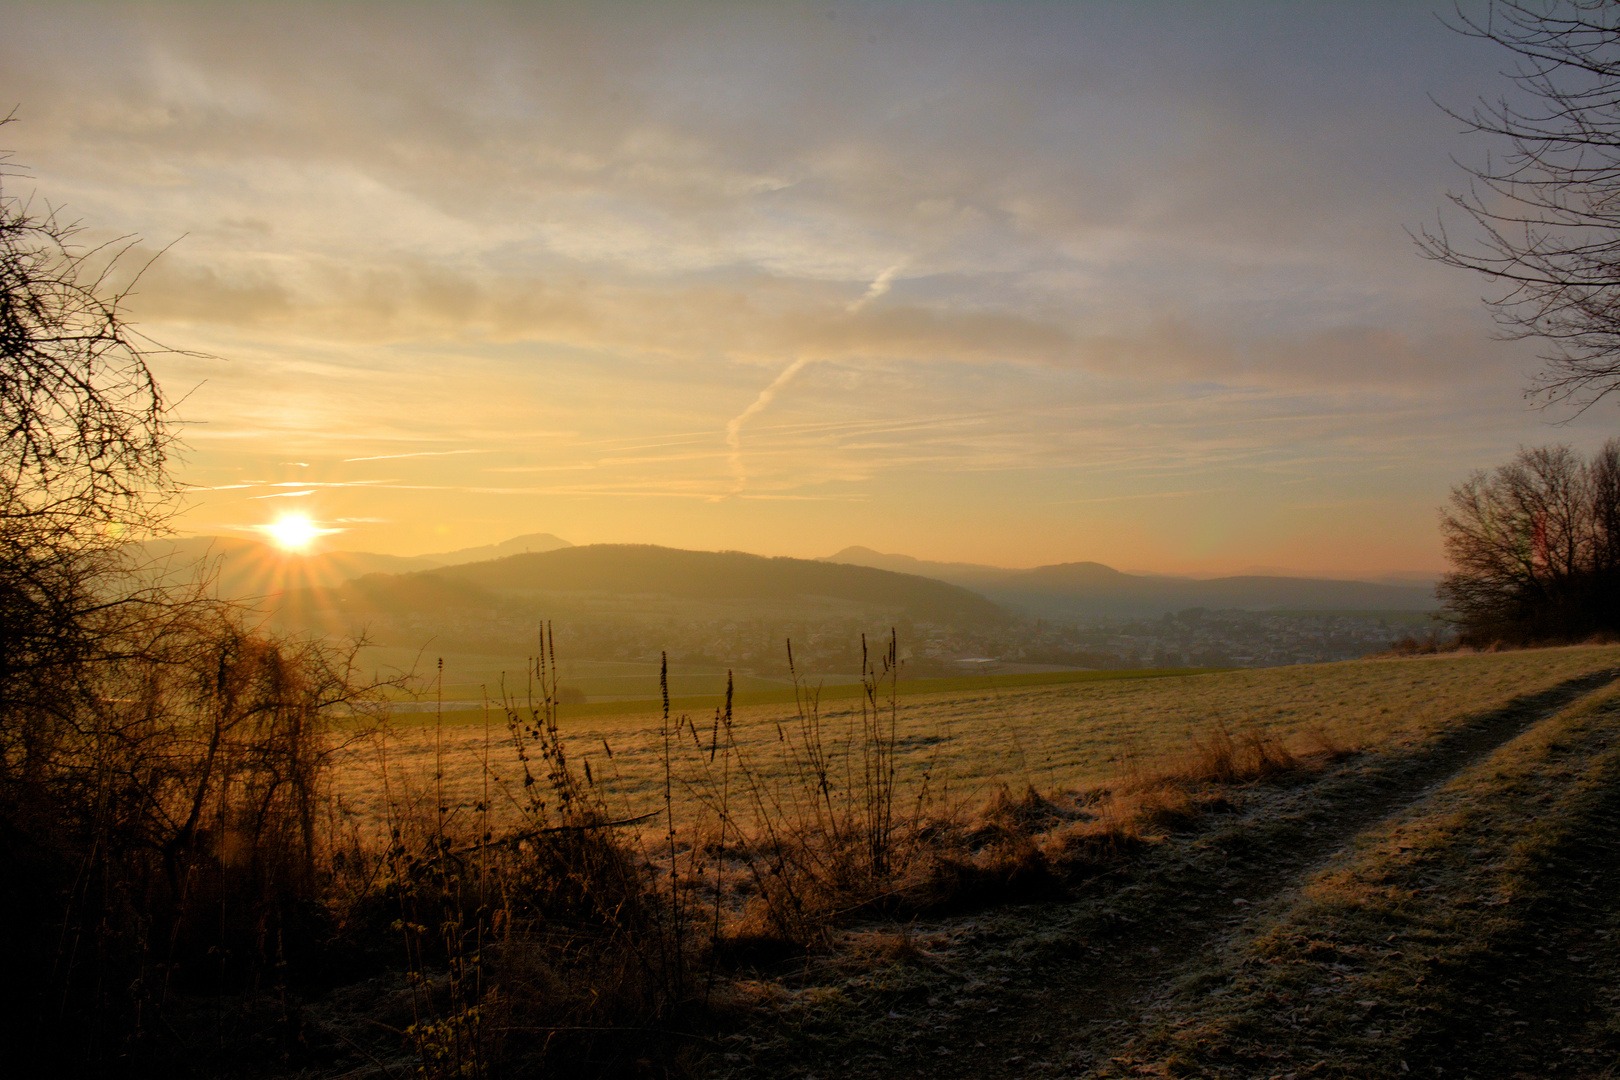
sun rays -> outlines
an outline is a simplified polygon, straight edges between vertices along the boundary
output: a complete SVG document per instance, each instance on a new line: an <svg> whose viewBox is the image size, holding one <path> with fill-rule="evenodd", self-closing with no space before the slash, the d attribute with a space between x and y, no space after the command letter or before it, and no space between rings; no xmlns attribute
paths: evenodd
<svg viewBox="0 0 1620 1080"><path fill-rule="evenodd" d="M332 528L323 528L304 514L289 513L279 516L273 523L256 527L280 552L287 554L300 555L309 553L311 545L320 537L340 531Z"/></svg>

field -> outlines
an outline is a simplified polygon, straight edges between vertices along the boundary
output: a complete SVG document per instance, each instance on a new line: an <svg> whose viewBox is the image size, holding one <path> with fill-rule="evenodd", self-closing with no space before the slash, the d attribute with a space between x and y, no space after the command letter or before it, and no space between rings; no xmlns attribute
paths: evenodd
<svg viewBox="0 0 1620 1080"><path fill-rule="evenodd" d="M1400 1076L1609 1080L1620 1074L1620 720L1615 649L1440 660L1433 666L1349 665L1374 670L1267 673L1261 685L1299 689L1357 685L1374 696L1355 723L1376 723L1402 701L1409 717L1392 724L1394 738L1310 773L1230 789L1224 810L1166 835L1109 874L1080 880L1039 903L850 928L834 955L766 973L745 988L754 1022L731 1034L707 1067L716 1076L1031 1077L1383 1078ZM1414 693L1415 683L1466 695L1475 706Z"/></svg>
<svg viewBox="0 0 1620 1080"><path fill-rule="evenodd" d="M1416 745L1461 716L1615 663L1620 651L1597 647L1502 654L1429 657L1140 678L1111 677L1046 685L1004 685L1011 680L969 679L946 693L900 694L895 700L896 765L901 789L912 787L927 773L946 798L980 801L999 784L1044 791L1079 790L1162 769L1222 727L1234 733L1256 731L1304 752L1327 743L1396 750ZM441 761L446 802L464 815L482 798L487 767L497 812L515 807L519 778L504 713L476 710L396 718L381 741L365 738L349 745L335 788L357 820L375 825L384 815L383 761L388 762L388 791L426 790ZM628 817L652 811L663 790L664 757L655 705L625 703L617 714L581 715L605 706L560 710L565 743L578 763L589 761L610 807ZM778 732L797 723L798 710L789 702L740 707L734 716L738 742L765 776L778 777L786 767ZM861 720L853 687L830 687L818 711L833 751L850 744ZM677 775L697 764L689 736L675 747ZM710 729L713 710L689 715L699 732Z"/></svg>
<svg viewBox="0 0 1620 1080"><path fill-rule="evenodd" d="M446 702L461 703L499 700L503 683L521 692L525 669L531 661L527 655L515 651L504 653L443 653L446 674L441 697ZM635 661L582 660L560 658L561 684L597 700L606 698L651 699L659 696L659 666L657 662ZM722 666L672 663L669 673L670 692L678 697L723 695L727 673ZM439 654L392 647L369 647L364 654L367 667L380 673L411 672L423 677L432 671ZM737 690L746 693L790 688L788 680L742 674L737 680ZM858 682L857 674L829 677L828 682ZM411 698L404 691L391 695L397 703Z"/></svg>
<svg viewBox="0 0 1620 1080"><path fill-rule="evenodd" d="M580 921L543 924L571 959L546 961L542 983L503 983L478 1044L489 1061L537 1060L567 1034L570 1068L583 1075L750 1077L1290 1077L1620 1077L1620 646L1584 647L1026 685L1002 681L863 700L835 694L803 712L774 703L737 708L729 730L710 711L672 729L672 746L646 712L561 717L556 738L633 863L652 868L690 928L693 999L672 1014L613 1013L600 981L626 954L583 951ZM490 796L496 834L521 823L526 791L503 716L480 711L347 731L336 782L353 831L378 835L387 819L438 846L461 878L487 855L467 838L486 823L476 805ZM301 1014L308 1038L348 1068L411 1072L429 1051L387 1034L408 1022L403 1003L444 975L421 960L311 1002ZM896 804L903 811L926 785L931 816L880 873L868 848L873 733L891 718ZM594 857L609 849L571 826L535 830L529 817L525 840L500 851ZM853 832L815 832L806 804L850 806ZM474 1000L450 993L432 1030L460 1032ZM819 718L827 768L806 773L806 720ZM578 899L619 879L577 861ZM529 767L540 776L554 767L529 740ZM744 778L767 797L738 799Z"/></svg>

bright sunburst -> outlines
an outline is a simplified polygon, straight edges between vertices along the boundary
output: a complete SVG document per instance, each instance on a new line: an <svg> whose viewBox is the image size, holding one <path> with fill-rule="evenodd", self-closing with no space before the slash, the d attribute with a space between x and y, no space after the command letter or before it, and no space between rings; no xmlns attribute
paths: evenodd
<svg viewBox="0 0 1620 1080"><path fill-rule="evenodd" d="M316 536L322 532L306 516L297 514L288 514L281 517L264 529L275 545L285 551L296 553L305 551Z"/></svg>

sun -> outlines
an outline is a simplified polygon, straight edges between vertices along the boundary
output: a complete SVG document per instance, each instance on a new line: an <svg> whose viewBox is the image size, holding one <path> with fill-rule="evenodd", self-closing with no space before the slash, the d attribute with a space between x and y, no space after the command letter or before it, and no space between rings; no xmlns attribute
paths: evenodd
<svg viewBox="0 0 1620 1080"><path fill-rule="evenodd" d="M280 517L272 524L265 527L265 531L276 546L289 553L302 553L323 530L318 529L306 516L299 514L288 514Z"/></svg>

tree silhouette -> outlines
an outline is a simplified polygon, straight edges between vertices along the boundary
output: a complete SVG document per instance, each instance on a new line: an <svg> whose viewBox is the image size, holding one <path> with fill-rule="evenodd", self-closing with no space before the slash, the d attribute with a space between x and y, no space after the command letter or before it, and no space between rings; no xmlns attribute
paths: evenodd
<svg viewBox="0 0 1620 1080"><path fill-rule="evenodd" d="M1455 569L1442 579L1438 590L1446 616L1458 627L1464 640L1477 645L1499 640L1522 642L1580 639L1592 634L1620 632L1620 440L1611 440L1588 462L1563 446L1522 450L1513 461L1488 473L1479 471L1452 491L1450 508L1442 512L1441 530L1447 555Z"/></svg>
<svg viewBox="0 0 1620 1080"><path fill-rule="evenodd" d="M0 749L27 735L18 712L61 712L69 670L90 654L105 628L95 624L113 598L102 585L113 555L126 538L160 525L168 491L165 466L172 439L164 402L144 349L122 314L126 292L109 284L121 251L116 247L80 247L75 225L2 187L17 171L0 155L0 719Z"/></svg>

